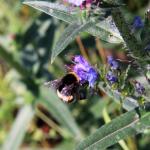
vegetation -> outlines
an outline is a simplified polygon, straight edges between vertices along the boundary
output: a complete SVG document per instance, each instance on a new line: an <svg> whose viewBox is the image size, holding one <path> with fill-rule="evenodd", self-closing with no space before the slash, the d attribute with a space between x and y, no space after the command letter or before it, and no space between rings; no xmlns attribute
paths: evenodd
<svg viewBox="0 0 150 150"><path fill-rule="evenodd" d="M75 1L69 0L63 1L37 1L1 0L0 5L0 88L0 145L3 150L31 149L84 150L118 149L129 150L148 150L150 145L150 42L150 12L148 8L150 4L149 0L121 0L85 0Z"/></svg>

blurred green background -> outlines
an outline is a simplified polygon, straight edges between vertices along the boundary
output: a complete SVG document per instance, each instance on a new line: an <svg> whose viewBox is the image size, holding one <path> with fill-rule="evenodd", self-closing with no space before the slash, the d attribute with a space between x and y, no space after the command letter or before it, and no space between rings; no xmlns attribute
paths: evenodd
<svg viewBox="0 0 150 150"><path fill-rule="evenodd" d="M107 108L110 118L112 119L122 114L121 106L110 99L103 92L100 96L96 95L88 98L88 100L66 105L59 100L49 91L42 90L42 86L44 82L58 78L65 74L65 70L64 65L70 61L71 55L80 54L87 58L92 64L106 63L106 55L112 52L103 49L100 40L86 33L84 33L79 36L58 56L53 64L50 64L50 55L51 50L64 30L67 24L49 16L23 4L18 0L1 0L0 3L0 143L1 147L5 143L5 149L15 149L15 146L20 145L19 149L23 149L27 148L32 149L52 149L69 150L74 149L76 142L81 140L84 135L85 137L107 122L107 117L105 117L105 108ZM123 0L127 5L125 12L130 25L134 16L139 15L144 19L145 10L147 10L150 5L149 0ZM145 134L140 134L135 137L129 137L125 139L127 146L130 150L148 150L150 146L150 131L145 131ZM116 57L121 58L125 57L123 52L119 51L115 52ZM124 149L118 144L115 145L107 149ZM16 142L12 148L13 142Z"/></svg>

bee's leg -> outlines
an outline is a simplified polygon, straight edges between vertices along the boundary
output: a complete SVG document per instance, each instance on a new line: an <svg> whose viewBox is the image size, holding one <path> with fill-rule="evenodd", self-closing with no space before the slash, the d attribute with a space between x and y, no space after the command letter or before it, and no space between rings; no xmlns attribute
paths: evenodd
<svg viewBox="0 0 150 150"><path fill-rule="evenodd" d="M95 89L91 88L90 87L89 92L92 97L95 93L96 92Z"/></svg>
<svg viewBox="0 0 150 150"><path fill-rule="evenodd" d="M80 96L79 100L83 100L87 99L87 93L85 89L80 89L79 94L79 98Z"/></svg>
<svg viewBox="0 0 150 150"><path fill-rule="evenodd" d="M80 100L80 96L78 92L77 94L76 92L75 97L77 101Z"/></svg>

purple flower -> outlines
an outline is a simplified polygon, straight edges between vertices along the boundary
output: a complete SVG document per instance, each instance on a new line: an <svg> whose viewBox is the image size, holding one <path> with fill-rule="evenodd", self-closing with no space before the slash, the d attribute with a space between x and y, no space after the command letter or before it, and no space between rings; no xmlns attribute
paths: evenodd
<svg viewBox="0 0 150 150"><path fill-rule="evenodd" d="M66 0L67 2L76 6L81 6L82 4L85 0Z"/></svg>
<svg viewBox="0 0 150 150"><path fill-rule="evenodd" d="M145 88L140 84L142 83L136 82L135 85L136 92L141 95L145 93Z"/></svg>
<svg viewBox="0 0 150 150"><path fill-rule="evenodd" d="M67 1L69 3L74 5L75 6L80 6L82 8L86 8L87 5L91 5L93 1L94 0L64 0ZM97 3L98 3L98 2L97 1Z"/></svg>
<svg viewBox="0 0 150 150"><path fill-rule="evenodd" d="M88 67L89 69L90 66L88 62L80 55L77 55L73 57L72 60L75 64L79 64L83 66L84 67Z"/></svg>
<svg viewBox="0 0 150 150"><path fill-rule="evenodd" d="M112 84L116 82L118 81L116 80L118 80L116 75L112 74L114 73L110 71L106 74L106 79Z"/></svg>
<svg viewBox="0 0 150 150"><path fill-rule="evenodd" d="M117 70L119 67L119 65L117 61L111 56L107 56L108 63L111 67L111 69Z"/></svg>
<svg viewBox="0 0 150 150"><path fill-rule="evenodd" d="M94 87L95 82L98 78L98 74L95 69L91 67L89 70L88 75L88 79L89 85L90 87Z"/></svg>
<svg viewBox="0 0 150 150"><path fill-rule="evenodd" d="M90 65L81 55L76 55L78 56L74 56L72 60L74 64L73 68L72 66L72 71L75 72L79 79L81 84L88 82L90 87L92 87L93 88L95 83L99 76L97 70L96 72L95 68Z"/></svg>
<svg viewBox="0 0 150 150"><path fill-rule="evenodd" d="M132 26L134 30L135 29L139 29L144 27L144 24L140 16L135 16L133 22Z"/></svg>

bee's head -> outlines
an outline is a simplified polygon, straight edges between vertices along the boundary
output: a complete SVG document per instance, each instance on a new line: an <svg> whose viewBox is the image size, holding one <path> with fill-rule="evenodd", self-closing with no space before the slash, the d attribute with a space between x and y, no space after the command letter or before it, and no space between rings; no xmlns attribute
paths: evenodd
<svg viewBox="0 0 150 150"><path fill-rule="evenodd" d="M77 75L73 72L70 72L62 78L62 82L64 82L64 84L70 84L75 82L79 82L79 79Z"/></svg>

